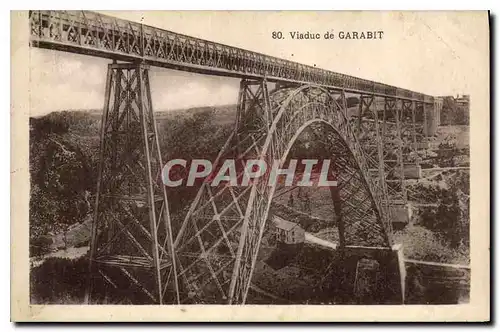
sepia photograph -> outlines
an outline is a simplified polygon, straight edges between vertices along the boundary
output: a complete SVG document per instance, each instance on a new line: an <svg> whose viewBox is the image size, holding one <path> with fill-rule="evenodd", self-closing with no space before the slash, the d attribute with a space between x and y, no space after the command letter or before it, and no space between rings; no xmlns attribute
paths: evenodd
<svg viewBox="0 0 500 332"><path fill-rule="evenodd" d="M489 286L489 204L489 123L489 36L487 12L207 12L60 11L32 10L12 14L20 28L13 29L27 62L17 61L27 80L23 88L23 140L13 137L13 144L26 144L24 189L12 187L28 209L14 221L23 224L15 237L27 245L15 252L28 308L52 309L57 305L88 308L85 320L98 320L99 311L156 306L171 309L212 304L264 310L289 306L311 310L381 310L387 305L403 310L426 308L469 310L478 306L478 317L487 318ZM18 315L26 320L37 320L32 312ZM220 310L219 319L231 319L229 312ZM307 315L298 314L293 320L308 321ZM423 316L417 320L439 320L438 316Z"/></svg>

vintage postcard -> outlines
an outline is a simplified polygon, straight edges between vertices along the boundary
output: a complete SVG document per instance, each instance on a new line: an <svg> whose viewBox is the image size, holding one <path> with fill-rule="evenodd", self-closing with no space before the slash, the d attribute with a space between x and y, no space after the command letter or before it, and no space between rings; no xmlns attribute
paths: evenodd
<svg viewBox="0 0 500 332"><path fill-rule="evenodd" d="M488 321L490 317L489 190L489 12L363 12L97 11L32 11L12 12L12 235L11 320L18 321Z"/></svg>

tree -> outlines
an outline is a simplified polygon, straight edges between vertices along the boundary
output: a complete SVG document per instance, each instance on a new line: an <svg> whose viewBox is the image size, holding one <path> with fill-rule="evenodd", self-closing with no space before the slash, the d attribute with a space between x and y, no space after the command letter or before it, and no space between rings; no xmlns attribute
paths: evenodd
<svg viewBox="0 0 500 332"><path fill-rule="evenodd" d="M441 198L437 207L429 208L425 209L421 216L421 224L428 229L435 232L440 235L449 243L452 248L457 248L461 245L467 243L468 245L469 233L469 227L468 216L465 216L460 209L460 204L457 191L455 190L444 191L444 195Z"/></svg>

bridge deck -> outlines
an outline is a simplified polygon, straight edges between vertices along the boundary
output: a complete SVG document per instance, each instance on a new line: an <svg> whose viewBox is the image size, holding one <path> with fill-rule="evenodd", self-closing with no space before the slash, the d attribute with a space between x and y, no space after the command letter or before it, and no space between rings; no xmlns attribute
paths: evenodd
<svg viewBox="0 0 500 332"><path fill-rule="evenodd" d="M206 74L242 78L265 78L272 82L311 83L348 92L374 94L378 96L392 97L429 103L433 103L434 97L405 89L330 71L238 48L180 34L122 19L87 11L30 11L30 24L31 46L95 56L124 61L141 61L150 65Z"/></svg>

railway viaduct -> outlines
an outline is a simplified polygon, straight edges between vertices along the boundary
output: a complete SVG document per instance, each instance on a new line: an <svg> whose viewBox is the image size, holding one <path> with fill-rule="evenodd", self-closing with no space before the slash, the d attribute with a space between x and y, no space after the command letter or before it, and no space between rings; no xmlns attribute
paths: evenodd
<svg viewBox="0 0 500 332"><path fill-rule="evenodd" d="M316 133L330 146L339 184L331 194L340 235L339 248L357 255L362 251L374 252L401 285L397 301L404 301L404 271L401 248L392 242L392 221L407 202L404 178L409 168L418 167L418 151L426 147L427 137L433 135L438 124L442 99L409 90L309 66L88 11L30 11L30 46L110 59L108 66L100 138L99 170L91 242L87 302L93 303L93 288L96 283L105 283L117 289L133 287L150 303L214 303L245 304L272 200L278 189L263 179L247 187L201 186L184 219L179 225L171 223L166 189L156 177L163 163L152 104L149 72L151 67L161 67L207 75L231 77L240 79L237 113L233 132L222 147L216 161L231 158L284 161L298 136L307 129ZM360 101L354 113L347 108L347 99L354 96Z"/></svg>

